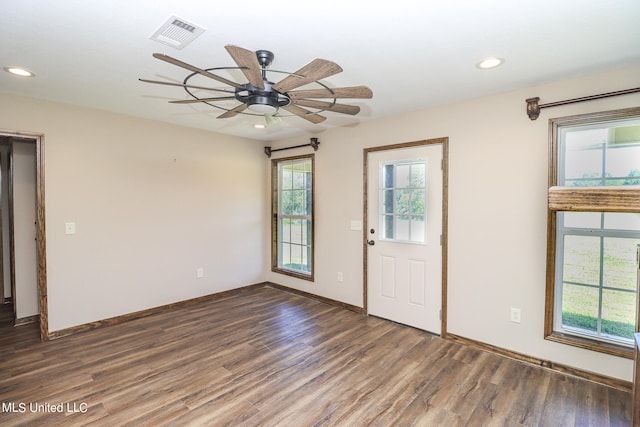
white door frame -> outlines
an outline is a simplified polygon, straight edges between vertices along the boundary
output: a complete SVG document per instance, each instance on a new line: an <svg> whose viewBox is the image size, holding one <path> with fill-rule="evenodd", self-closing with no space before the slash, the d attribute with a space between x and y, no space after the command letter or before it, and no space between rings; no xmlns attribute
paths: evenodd
<svg viewBox="0 0 640 427"><path fill-rule="evenodd" d="M425 140L367 148L363 149L363 179L364 183L363 190L363 262L363 305L365 313L369 314L368 307L368 232L370 226L368 222L368 161L369 153L380 151L390 150L438 144L442 145L442 247L442 295L441 318L441 337L446 338L447 332L447 252L448 230L448 137Z"/></svg>

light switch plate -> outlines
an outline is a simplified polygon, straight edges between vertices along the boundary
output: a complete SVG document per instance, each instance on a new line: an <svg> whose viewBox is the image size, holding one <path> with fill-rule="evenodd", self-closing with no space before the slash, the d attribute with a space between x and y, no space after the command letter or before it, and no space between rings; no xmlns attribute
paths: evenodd
<svg viewBox="0 0 640 427"><path fill-rule="evenodd" d="M76 233L76 224L73 222L69 222L65 223L65 234L68 235L72 235Z"/></svg>
<svg viewBox="0 0 640 427"><path fill-rule="evenodd" d="M351 224L350 229L353 231L361 231L362 229L362 222L358 220L351 220Z"/></svg>

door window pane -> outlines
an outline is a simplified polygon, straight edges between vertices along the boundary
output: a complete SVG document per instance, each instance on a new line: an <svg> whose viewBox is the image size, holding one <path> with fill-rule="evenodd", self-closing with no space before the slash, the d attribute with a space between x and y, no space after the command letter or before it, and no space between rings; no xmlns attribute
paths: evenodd
<svg viewBox="0 0 640 427"><path fill-rule="evenodd" d="M427 184L426 179L427 164L425 160L401 161L390 163L380 163L380 187L379 204L381 238L387 240L420 243L426 243L426 188Z"/></svg>

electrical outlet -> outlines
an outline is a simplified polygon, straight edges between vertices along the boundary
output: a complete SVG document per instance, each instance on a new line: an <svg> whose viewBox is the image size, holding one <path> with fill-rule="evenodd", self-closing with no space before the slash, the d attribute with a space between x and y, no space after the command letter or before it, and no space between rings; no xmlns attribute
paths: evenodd
<svg viewBox="0 0 640 427"><path fill-rule="evenodd" d="M341 283L343 282L343 274L342 272L338 272L337 275L337 281Z"/></svg>
<svg viewBox="0 0 640 427"><path fill-rule="evenodd" d="M521 323L521 309L519 308L511 308L511 313L510 318L511 322L517 323Z"/></svg>
<svg viewBox="0 0 640 427"><path fill-rule="evenodd" d="M196 271L196 277L199 278L203 278L204 276L204 269L202 268L198 268Z"/></svg>

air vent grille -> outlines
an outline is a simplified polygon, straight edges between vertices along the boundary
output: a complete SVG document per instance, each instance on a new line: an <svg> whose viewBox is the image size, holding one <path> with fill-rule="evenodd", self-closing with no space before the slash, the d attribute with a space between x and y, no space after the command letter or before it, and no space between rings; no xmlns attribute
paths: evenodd
<svg viewBox="0 0 640 427"><path fill-rule="evenodd" d="M182 49L205 31L205 29L183 19L172 15L164 24L157 29L150 39L178 49Z"/></svg>

